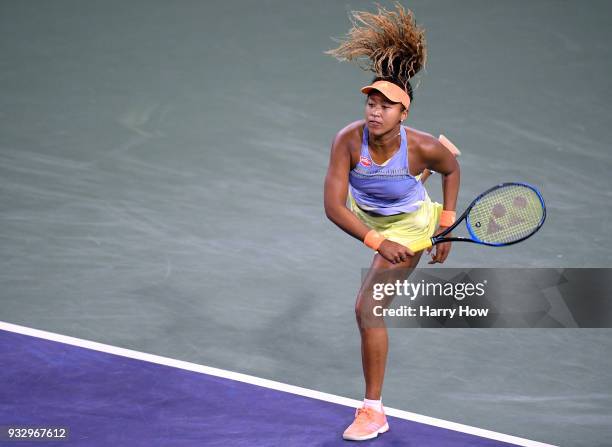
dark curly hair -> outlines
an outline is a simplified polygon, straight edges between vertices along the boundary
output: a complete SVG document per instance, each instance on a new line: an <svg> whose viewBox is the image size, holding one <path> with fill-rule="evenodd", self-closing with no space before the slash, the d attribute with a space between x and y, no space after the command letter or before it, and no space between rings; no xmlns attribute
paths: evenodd
<svg viewBox="0 0 612 447"><path fill-rule="evenodd" d="M406 91L412 102L413 96L413 90L409 81L425 66L427 55L424 29L416 24L412 11L405 9L400 3L395 2L396 11L390 11L376 3L378 10L376 14L362 11L351 11L351 21L353 26L349 31L344 41L337 41L341 44L336 48L324 52L341 61L356 61L363 70L373 71L376 75L373 81L384 80L395 83Z"/></svg>

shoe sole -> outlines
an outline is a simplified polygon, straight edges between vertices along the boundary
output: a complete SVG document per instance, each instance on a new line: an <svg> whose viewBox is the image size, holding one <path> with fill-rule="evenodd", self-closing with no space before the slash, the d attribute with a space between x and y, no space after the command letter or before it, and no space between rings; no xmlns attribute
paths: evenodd
<svg viewBox="0 0 612 447"><path fill-rule="evenodd" d="M345 440L356 441L362 441L371 439L375 438L380 434L387 432L389 430L389 426L386 422L379 430L368 435L360 436L362 437L352 436L347 436L343 435L343 439Z"/></svg>

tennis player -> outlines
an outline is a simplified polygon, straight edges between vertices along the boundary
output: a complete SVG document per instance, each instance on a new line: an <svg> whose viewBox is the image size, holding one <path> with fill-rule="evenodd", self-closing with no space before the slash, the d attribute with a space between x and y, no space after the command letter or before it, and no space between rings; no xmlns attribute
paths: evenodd
<svg viewBox="0 0 612 447"><path fill-rule="evenodd" d="M382 403L382 389L388 349L388 338L386 326L366 324L367 315L371 316L373 283L381 279L375 272L382 271L392 273L383 277L391 283L398 277L393 273L403 271L405 280L407 269L416 267L422 254L413 252L407 247L410 242L439 233L454 222L457 197L460 183L459 166L453 153L457 151L446 138L438 139L427 133L402 125L408 116L413 97L410 79L425 65L426 53L424 30L416 25L413 13L396 3L396 11L389 11L379 6L377 14L352 11L353 28L339 47L326 52L340 60L365 60L368 68L376 74L371 84L362 88L361 92L366 95L364 119L352 122L338 132L333 141L324 192L324 204L327 217L344 231L375 251L371 266L358 294L355 309L361 337L362 363L365 381L365 397L363 407L356 410L354 422L343 432L343 438L349 440L364 440L373 438L389 429ZM443 204L431 201L420 179L427 169L442 175ZM431 257L430 264L443 263L448 257L451 247L450 243L442 243L429 250Z"/></svg>

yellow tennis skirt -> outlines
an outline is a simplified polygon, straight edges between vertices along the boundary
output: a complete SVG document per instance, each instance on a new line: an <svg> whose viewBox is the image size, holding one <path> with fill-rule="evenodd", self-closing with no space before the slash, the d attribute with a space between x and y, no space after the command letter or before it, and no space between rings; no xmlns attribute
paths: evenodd
<svg viewBox="0 0 612 447"><path fill-rule="evenodd" d="M425 200L417 202L420 206L416 211L389 216L373 216L360 209L356 203L349 190L348 197L350 204L350 210L367 226L375 230L387 239L401 244L407 246L412 242L428 237L432 237L438 225L443 205L436 202L432 202L427 193Z"/></svg>

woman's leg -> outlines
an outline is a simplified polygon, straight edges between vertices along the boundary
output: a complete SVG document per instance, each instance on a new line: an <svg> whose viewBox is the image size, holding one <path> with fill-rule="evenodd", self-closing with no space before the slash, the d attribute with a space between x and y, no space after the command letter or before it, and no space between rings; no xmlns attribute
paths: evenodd
<svg viewBox="0 0 612 447"><path fill-rule="evenodd" d="M388 350L388 338L387 329L382 318L372 318L374 305L388 306L392 297L387 300L377 301L373 299L373 287L375 283L393 283L397 280L402 281L408 277L411 268L415 268L423 252L419 252L413 257L405 262L398 264L392 264L377 253L374 258L371 267L363 283L358 295L355 308L357 320L361 336L361 342L362 364L366 387L365 399L380 400L381 396Z"/></svg>

